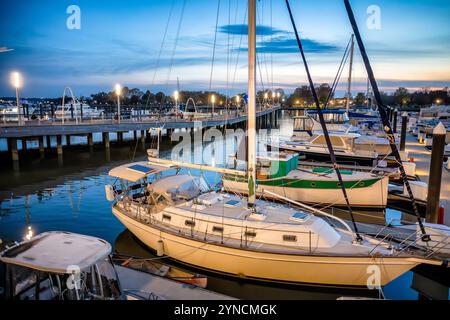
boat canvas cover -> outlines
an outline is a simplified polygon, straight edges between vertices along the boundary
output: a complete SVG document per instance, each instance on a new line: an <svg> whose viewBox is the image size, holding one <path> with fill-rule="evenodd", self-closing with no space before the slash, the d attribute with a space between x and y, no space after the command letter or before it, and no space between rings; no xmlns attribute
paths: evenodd
<svg viewBox="0 0 450 320"><path fill-rule="evenodd" d="M170 197L177 196L181 198L191 199L199 194L207 188L207 186L203 179L197 177L193 177L189 175L176 175L163 178L151 184L150 189L154 192L160 194L164 194Z"/></svg>
<svg viewBox="0 0 450 320"><path fill-rule="evenodd" d="M116 167L109 171L109 176L127 180L132 182L136 182L150 175L153 175L173 168L165 166L152 164L151 165L147 162L141 161L143 162L137 162Z"/></svg>
<svg viewBox="0 0 450 320"><path fill-rule="evenodd" d="M64 232L47 232L39 235L12 248L8 249L1 253L0 260L7 264L12 264L30 268L45 272L60 273L58 274L71 273L76 267L83 271L97 262L104 259L111 253L111 247L109 243L101 239L89 236Z"/></svg>

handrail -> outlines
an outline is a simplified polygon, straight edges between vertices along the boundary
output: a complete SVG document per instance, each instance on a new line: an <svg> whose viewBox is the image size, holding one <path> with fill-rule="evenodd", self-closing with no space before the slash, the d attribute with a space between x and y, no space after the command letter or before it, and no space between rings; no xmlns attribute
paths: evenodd
<svg viewBox="0 0 450 320"><path fill-rule="evenodd" d="M262 192L267 194L278 198L281 200L283 200L312 211L322 215L324 215L339 222L344 225L347 230L351 233L354 239L356 239L356 235L355 233L345 221L335 216L329 214L323 211L304 204L288 198L272 192L264 189L263 188Z"/></svg>

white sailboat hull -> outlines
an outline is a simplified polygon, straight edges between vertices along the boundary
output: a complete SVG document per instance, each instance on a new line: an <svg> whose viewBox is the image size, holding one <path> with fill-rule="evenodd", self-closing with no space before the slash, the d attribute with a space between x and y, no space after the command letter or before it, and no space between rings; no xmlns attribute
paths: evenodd
<svg viewBox="0 0 450 320"><path fill-rule="evenodd" d="M341 256L322 256L276 253L251 250L228 246L222 244L202 241L165 230L154 225L140 222L131 218L114 206L112 210L114 215L141 241L149 247L155 250L161 249L161 240L164 254L178 261L201 268L233 276L275 282L303 283L346 286L366 286L373 283L374 272L379 274L379 285L383 286L419 264L425 262L418 258L386 257L379 258L375 257Z"/></svg>
<svg viewBox="0 0 450 320"><path fill-rule="evenodd" d="M344 206L346 203L341 189L328 189L306 188L298 188L271 186L258 184L257 189L257 193L262 196L266 190L299 202L305 203ZM385 177L370 186L362 188L347 188L346 191L351 205L355 207L386 207L387 201L389 178ZM246 182L224 179L223 182L225 191L241 193L246 193L247 187ZM266 193L265 196L271 198Z"/></svg>

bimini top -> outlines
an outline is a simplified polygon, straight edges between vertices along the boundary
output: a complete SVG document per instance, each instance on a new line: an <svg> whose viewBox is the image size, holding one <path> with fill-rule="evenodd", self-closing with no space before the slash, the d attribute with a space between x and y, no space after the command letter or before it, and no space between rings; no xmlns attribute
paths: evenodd
<svg viewBox="0 0 450 320"><path fill-rule="evenodd" d="M70 273L76 268L83 270L93 265L98 261L103 260L110 254L111 250L110 244L104 240L89 236L65 232L47 232L36 236L29 241L25 241L15 246L4 251L0 255L0 260L5 263L17 265L45 272L60 273L58 274Z"/></svg>
<svg viewBox="0 0 450 320"><path fill-rule="evenodd" d="M141 162L130 163L120 166L116 167L109 171L109 176L115 177L126 180L134 182L138 181L148 176L174 168L173 166L167 166L152 164L143 161Z"/></svg>

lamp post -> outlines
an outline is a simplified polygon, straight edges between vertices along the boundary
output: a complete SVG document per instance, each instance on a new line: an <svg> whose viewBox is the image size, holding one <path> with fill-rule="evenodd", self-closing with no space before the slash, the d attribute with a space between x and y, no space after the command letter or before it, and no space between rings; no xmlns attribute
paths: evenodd
<svg viewBox="0 0 450 320"><path fill-rule="evenodd" d="M178 108L179 92L177 91L174 92L175 105L176 109L175 111L176 115L176 119L178 119L179 107Z"/></svg>
<svg viewBox="0 0 450 320"><path fill-rule="evenodd" d="M115 92L117 96L118 110L118 122L119 124L121 119L120 102L120 97L122 89L120 84L116 84L115 87Z"/></svg>
<svg viewBox="0 0 450 320"><path fill-rule="evenodd" d="M21 86L21 76L19 72L13 72L11 75L12 84L14 87L16 91L16 105L18 112L18 124L21 125L22 125L22 117L20 107L20 105L19 90Z"/></svg>
<svg viewBox="0 0 450 320"><path fill-rule="evenodd" d="M277 92L277 102L280 103L280 99L281 93L279 92Z"/></svg>
<svg viewBox="0 0 450 320"><path fill-rule="evenodd" d="M215 101L215 97L214 93L211 97L212 109L212 118L214 115L214 107Z"/></svg>
<svg viewBox="0 0 450 320"><path fill-rule="evenodd" d="M236 115L237 115L239 111L240 97L238 94L235 98L236 104Z"/></svg>

